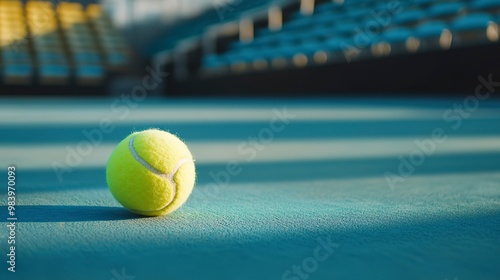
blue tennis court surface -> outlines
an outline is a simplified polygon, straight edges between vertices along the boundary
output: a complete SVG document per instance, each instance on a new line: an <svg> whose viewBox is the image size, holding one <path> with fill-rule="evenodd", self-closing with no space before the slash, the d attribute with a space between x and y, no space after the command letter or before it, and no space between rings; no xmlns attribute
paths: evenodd
<svg viewBox="0 0 500 280"><path fill-rule="evenodd" d="M0 231L1 279L113 279L117 280L194 279L440 279L500 279L500 103L496 100L482 100L477 107L463 106L464 99L416 100L343 100L339 99L250 101L244 100L150 100L130 106L112 99L86 100L4 100L0 105L0 171L4 186L0 196L3 224L7 226L7 166L14 165L16 169L15 273L7 271L10 229L4 225ZM129 133L152 127L168 130L187 141L196 160L198 183L185 205L167 217L145 218L130 213L114 200L106 185L105 164L114 146Z"/></svg>

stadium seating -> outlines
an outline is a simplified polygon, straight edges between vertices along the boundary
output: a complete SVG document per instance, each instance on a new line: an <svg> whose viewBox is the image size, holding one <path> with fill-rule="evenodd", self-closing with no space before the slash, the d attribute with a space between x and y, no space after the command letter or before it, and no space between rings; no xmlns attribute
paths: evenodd
<svg viewBox="0 0 500 280"><path fill-rule="evenodd" d="M343 2L317 1L313 15L304 14L299 11L291 13L281 30L271 31L265 27L256 30L254 39L250 41L236 41L228 44L226 51L208 54L202 58L200 73L204 75L216 75L293 67L298 68L329 63L335 63L393 55L398 55L492 43L497 43L499 35L500 1L488 0L476 0L450 1L446 0L430 1L419 0L383 1L372 0L362 1L347 0Z"/></svg>
<svg viewBox="0 0 500 280"><path fill-rule="evenodd" d="M51 86L104 86L109 76L123 72L133 62L127 44L112 24L110 19L102 10L100 5L94 4L83 5L75 2L58 2L55 6L53 1L37 1L31 0L24 2L17 0L0 0L0 77L0 84L26 86L38 85Z"/></svg>
<svg viewBox="0 0 500 280"><path fill-rule="evenodd" d="M239 19L241 15L254 12L258 12L267 7L272 0L253 0L249 1L245 0L236 0L232 1L228 0L214 0L212 3L212 7L198 17L184 20L169 28L166 34L151 44L150 53L155 53L174 48L178 42L184 39L203 34L206 30L208 26L234 21Z"/></svg>
<svg viewBox="0 0 500 280"><path fill-rule="evenodd" d="M467 73L472 76L499 72L490 57L499 51L500 0L289 0L260 2L258 9L230 13L227 19L217 23L206 21L208 12L202 16L189 22L177 32L169 33L155 45L157 52L152 56L153 64L162 64L165 70L172 73L167 91L171 94L206 91L219 94L244 94L271 90L275 92L336 91L362 92L369 91L396 92L401 89L409 91L467 91L474 87L475 81L460 79Z"/></svg>
<svg viewBox="0 0 500 280"><path fill-rule="evenodd" d="M463 49L499 45L500 1L496 0L254 0L214 0L212 6L197 17L185 19L160 29L168 31L151 42L141 42L149 52L134 45L138 53L152 59L152 65L162 64L163 70L170 73L166 85L186 84L191 80L230 79L235 76L309 70L323 67L325 75L339 67L353 69L361 64L347 65L352 63L379 62L383 64L405 56L421 57L426 54L444 55ZM136 69L135 78L139 80L140 72L149 61L136 60L127 43L100 5L78 1L68 2L0 0L0 85L27 86L33 85L56 86L107 86L116 75L125 77ZM126 31L132 36L135 29L131 28ZM417 68L429 65L416 63ZM400 66L404 62L393 62Z"/></svg>

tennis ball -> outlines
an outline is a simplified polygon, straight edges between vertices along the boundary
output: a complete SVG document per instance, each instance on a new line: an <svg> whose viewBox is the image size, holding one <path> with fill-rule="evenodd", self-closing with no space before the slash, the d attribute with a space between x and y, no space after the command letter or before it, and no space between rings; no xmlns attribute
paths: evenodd
<svg viewBox="0 0 500 280"><path fill-rule="evenodd" d="M106 177L109 188L114 197L125 207L131 211L146 216L158 216L167 214L179 208L188 198L193 188L196 179L194 160L186 144L174 135L164 131L153 129L133 133L120 142L111 154L107 164Z"/></svg>

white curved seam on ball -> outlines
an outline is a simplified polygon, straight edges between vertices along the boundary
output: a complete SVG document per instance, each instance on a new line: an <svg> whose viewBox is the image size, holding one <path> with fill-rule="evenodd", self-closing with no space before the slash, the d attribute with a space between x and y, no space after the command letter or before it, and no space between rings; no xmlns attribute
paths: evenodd
<svg viewBox="0 0 500 280"><path fill-rule="evenodd" d="M163 177L164 177L171 182L171 183L173 187L173 193L172 197L168 203L167 202L166 206L159 210L157 211L160 211L164 209L170 205L172 203L176 196L177 192L177 185L175 181L174 182L174 177L176 174L178 170L183 164L191 160L192 159L186 158L184 158L180 160L177 165L171 173L159 175Z"/></svg>
<svg viewBox="0 0 500 280"><path fill-rule="evenodd" d="M129 142L129 149L131 152L135 160L145 167L150 171L158 175L166 175L152 166L139 156L134 147L133 146L135 136L132 136Z"/></svg>
<svg viewBox="0 0 500 280"><path fill-rule="evenodd" d="M135 149L133 145L135 137L136 136L132 136L129 142L129 148L134 158L138 162L150 171L157 175L166 179L172 184L173 188L173 194L170 200L166 205L166 206L158 210L154 210L144 211L142 212L149 212L162 211L170 205L174 199L177 193L177 185L173 178L182 165L187 162L191 161L191 158L184 158L180 160L172 172L167 174L163 173L152 166L139 156ZM138 210L141 211L143 210Z"/></svg>

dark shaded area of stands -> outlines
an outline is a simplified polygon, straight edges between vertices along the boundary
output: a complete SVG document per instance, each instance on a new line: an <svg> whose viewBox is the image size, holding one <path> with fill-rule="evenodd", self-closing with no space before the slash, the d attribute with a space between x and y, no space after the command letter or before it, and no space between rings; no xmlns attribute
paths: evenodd
<svg viewBox="0 0 500 280"><path fill-rule="evenodd" d="M437 93L442 95L459 93L470 94L479 86L478 76L487 77L492 74L492 81L500 81L499 55L500 51L500 44L491 44L486 46L461 48L448 50L372 59L348 63L327 65L300 69L289 69L281 71L271 71L234 75L205 80L194 78L182 83L171 82L167 90L168 95L177 96L183 95L198 96L216 95L225 96L251 95L270 96L274 95L301 96L321 95L327 93L338 95L356 93L360 95L377 92L387 94L401 95L401 93L416 95L423 94L433 96Z"/></svg>

